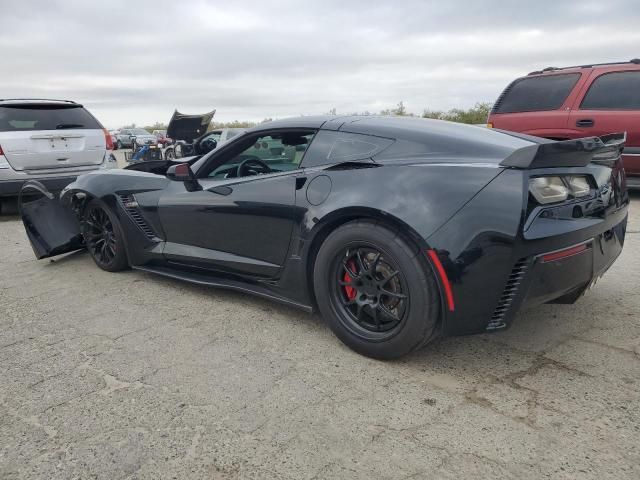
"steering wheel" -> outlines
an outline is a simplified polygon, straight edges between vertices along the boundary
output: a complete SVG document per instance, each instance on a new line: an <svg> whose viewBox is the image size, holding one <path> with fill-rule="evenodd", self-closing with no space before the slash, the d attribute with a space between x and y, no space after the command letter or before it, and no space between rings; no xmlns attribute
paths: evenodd
<svg viewBox="0 0 640 480"><path fill-rule="evenodd" d="M272 171L270 167L263 161L257 157L253 156L246 156L246 158L238 165L237 170L237 176L239 177L251 175L255 175L261 173L268 173ZM257 171L249 167L258 167L259 171Z"/></svg>

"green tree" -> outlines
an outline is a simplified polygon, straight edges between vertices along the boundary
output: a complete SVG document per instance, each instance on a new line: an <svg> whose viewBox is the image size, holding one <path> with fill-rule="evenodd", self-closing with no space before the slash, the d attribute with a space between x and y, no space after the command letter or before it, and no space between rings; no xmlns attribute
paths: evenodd
<svg viewBox="0 0 640 480"><path fill-rule="evenodd" d="M400 101L397 105L395 109L391 110L393 114L399 116L404 116L408 115L407 112L406 108L404 105L403 101Z"/></svg>
<svg viewBox="0 0 640 480"><path fill-rule="evenodd" d="M409 116L414 116L414 114L408 112L405 106L403 101L400 101L395 108L387 109L380 111L380 115Z"/></svg>

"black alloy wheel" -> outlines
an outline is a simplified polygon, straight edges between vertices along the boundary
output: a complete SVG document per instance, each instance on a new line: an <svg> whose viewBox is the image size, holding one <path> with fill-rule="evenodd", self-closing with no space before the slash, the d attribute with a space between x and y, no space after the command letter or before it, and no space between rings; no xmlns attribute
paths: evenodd
<svg viewBox="0 0 640 480"><path fill-rule="evenodd" d="M358 246L345 249L343 253L338 255L334 289L335 301L340 305L346 314L345 318L349 320L347 327L362 330L362 334L372 334L372 338L384 336L400 325L405 315L409 301L404 279L396 263L388 254L384 254L377 249L369 246Z"/></svg>
<svg viewBox="0 0 640 480"><path fill-rule="evenodd" d="M422 347L437 335L441 312L440 297L436 279L426 257L418 247L385 225L365 219L350 222L340 226L330 233L320 246L313 265L313 285L316 303L323 317L337 337L349 347L361 354L380 359L398 358Z"/></svg>
<svg viewBox="0 0 640 480"><path fill-rule="evenodd" d="M127 259L121 232L120 227L116 220L111 215L97 200L92 200L87 206L82 224L82 231L88 251L97 265L101 268L108 271L116 271L121 270L127 267Z"/></svg>

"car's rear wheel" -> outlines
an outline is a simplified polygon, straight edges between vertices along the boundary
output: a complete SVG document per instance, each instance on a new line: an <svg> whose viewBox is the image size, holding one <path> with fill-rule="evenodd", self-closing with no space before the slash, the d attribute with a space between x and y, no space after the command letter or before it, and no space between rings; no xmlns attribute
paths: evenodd
<svg viewBox="0 0 640 480"><path fill-rule="evenodd" d="M122 270L128 267L128 263L121 228L115 216L104 207L99 201L94 199L90 201L85 209L82 225L82 232L88 250L97 266L104 270L113 272Z"/></svg>
<svg viewBox="0 0 640 480"><path fill-rule="evenodd" d="M364 355L382 359L397 358L423 346L433 337L440 315L440 298L434 277L426 262L408 242L386 227L369 221L359 221L345 224L337 229L328 236L319 249L314 266L314 289L319 309L333 331L347 346Z"/></svg>

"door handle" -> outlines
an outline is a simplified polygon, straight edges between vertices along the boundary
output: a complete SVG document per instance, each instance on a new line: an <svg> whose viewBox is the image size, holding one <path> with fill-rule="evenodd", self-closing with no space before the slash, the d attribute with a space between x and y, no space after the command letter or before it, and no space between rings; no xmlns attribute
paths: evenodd
<svg viewBox="0 0 640 480"><path fill-rule="evenodd" d="M594 120L592 119L581 119L576 121L576 126L579 127L593 127L594 125Z"/></svg>

